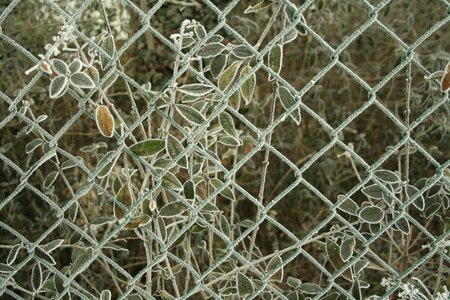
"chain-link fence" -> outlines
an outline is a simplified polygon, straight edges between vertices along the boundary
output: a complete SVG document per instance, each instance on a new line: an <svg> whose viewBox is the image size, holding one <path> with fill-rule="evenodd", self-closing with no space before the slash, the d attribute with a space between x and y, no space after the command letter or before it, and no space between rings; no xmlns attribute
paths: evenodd
<svg viewBox="0 0 450 300"><path fill-rule="evenodd" d="M0 126L2 136L10 133L12 123L19 134L13 143L2 142L2 189L0 231L1 236L0 295L6 298L65 298L98 299L140 297L146 299L231 299L235 298L294 299L361 299L369 297L427 299L449 296L444 287L448 282L448 213L450 186L448 147L448 68L429 70L423 63L420 46L442 29L443 60L448 59L448 34L450 4L445 0L432 3L442 16L408 43L384 22L382 15L394 1L357 1L365 18L338 43L327 43L328 31L317 32L305 12L313 10L318 14L325 1L202 1L121 1L121 8L128 12L126 22L138 24L119 47L116 27L126 23L110 22L111 13L102 1L86 0L67 12L68 3L46 0L35 6L61 18L63 26L54 39L39 43L46 52L39 57L22 44L7 21L12 15L19 15L23 0L14 0L3 5L0 17L2 49L12 49L14 58L21 57L20 75L10 68L2 76L18 76L25 86L14 86L14 93L0 91L2 114ZM371 28L376 27L400 52L398 63L375 81L355 72L357 63L347 60L347 51ZM367 96L338 122L332 121L306 100L315 86L337 69ZM348 127L375 108L382 127L389 122L399 135L381 151L375 159L363 156L343 136ZM136 80L128 53L140 39L148 48L164 47L163 54L175 58L168 66L173 74L162 74L160 89ZM323 62L318 71L300 85L285 73L289 45L299 39L323 50ZM338 193L324 191L309 174L333 148L342 152L330 160L344 160L354 180ZM304 122L312 122L328 137L315 152L302 154L277 146L281 127L292 141ZM191 20L179 21L177 31L167 32L153 26L154 18L163 18L168 5L205 10L214 21L214 27ZM431 141L417 141L417 129L438 111L443 110L443 152L429 146L439 143L430 131ZM303 189L324 208L306 224L286 224L283 219L298 206L305 210ZM266 16L254 43L243 30L255 25L249 21L238 26L231 17L244 2L247 15L262 14ZM436 91L430 104L413 115L413 77ZM378 96L399 75L406 84L396 86L403 98L396 112ZM93 37L83 31L83 16L94 11L102 24L102 32ZM45 99L60 106L54 116L37 115L39 104L33 93L56 99ZM428 170L412 183L413 155L420 156ZM87 135L91 145L80 145L72 134L72 128ZM282 174L271 173L270 164L279 167ZM275 209L286 199L290 199L283 211ZM60 101L72 101L66 112ZM260 114L249 118L249 110L260 110ZM335 111L340 102L326 103ZM36 30L30 20L28 36ZM123 94L111 92L119 84ZM105 143L111 149L101 156ZM246 175L255 182L247 184ZM47 89L38 88L43 81Z"/></svg>

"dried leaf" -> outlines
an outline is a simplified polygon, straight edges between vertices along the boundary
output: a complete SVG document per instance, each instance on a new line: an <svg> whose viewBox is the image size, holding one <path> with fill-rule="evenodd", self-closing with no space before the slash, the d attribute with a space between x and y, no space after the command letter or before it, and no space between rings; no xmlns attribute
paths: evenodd
<svg viewBox="0 0 450 300"><path fill-rule="evenodd" d="M450 61L446 66L446 68L443 75L440 83L441 87L441 91L444 92L444 93L449 91L450 89Z"/></svg>
<svg viewBox="0 0 450 300"><path fill-rule="evenodd" d="M130 190L129 185L128 183L125 183L120 189L118 193L114 202L113 208L115 219L119 220L123 219L125 216L125 212L116 202L120 203L127 208L131 207L131 206L133 202L133 196Z"/></svg>
<svg viewBox="0 0 450 300"><path fill-rule="evenodd" d="M239 110L240 107L241 97L239 89L238 91L235 91L229 98L229 105L236 110Z"/></svg>
<svg viewBox="0 0 450 300"><path fill-rule="evenodd" d="M256 12L260 10L264 9L272 5L275 2L268 0L263 0L258 3L252 6L247 7L247 9L243 12L246 14Z"/></svg>
<svg viewBox="0 0 450 300"><path fill-rule="evenodd" d="M104 136L109 138L112 137L115 131L115 122L113 117L107 106L103 105L99 105L96 110L95 114L96 122L99 132Z"/></svg>

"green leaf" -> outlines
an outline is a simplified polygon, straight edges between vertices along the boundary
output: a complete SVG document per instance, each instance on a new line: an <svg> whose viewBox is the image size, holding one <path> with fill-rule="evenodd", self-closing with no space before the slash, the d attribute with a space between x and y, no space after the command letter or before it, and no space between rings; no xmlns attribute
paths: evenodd
<svg viewBox="0 0 450 300"><path fill-rule="evenodd" d="M68 88L68 78L64 75L59 75L52 80L50 84L50 90L49 97L53 99L58 98L65 94Z"/></svg>
<svg viewBox="0 0 450 300"><path fill-rule="evenodd" d="M280 266L283 262L280 256L274 256L269 262L266 268L266 272L270 272L274 270ZM270 281L282 282L283 278L283 273L284 275L283 269L284 267L282 266L276 273L269 278Z"/></svg>
<svg viewBox="0 0 450 300"><path fill-rule="evenodd" d="M355 300L359 300L363 299L362 296L360 284L358 277L357 279L356 277L352 285L351 289L352 295L355 299Z"/></svg>
<svg viewBox="0 0 450 300"><path fill-rule="evenodd" d="M45 179L44 184L43 184L45 189L49 189L53 184L57 178L59 174L59 172L57 171L52 171L47 175Z"/></svg>
<svg viewBox="0 0 450 300"><path fill-rule="evenodd" d="M238 295L243 298L248 295L252 294L254 291L254 287L253 283L247 276L240 272L238 272L236 278Z"/></svg>
<svg viewBox="0 0 450 300"><path fill-rule="evenodd" d="M170 172L167 172L162 178L162 183L164 187L175 190L176 191L180 191L183 189L183 185L181 183L177 178L177 177Z"/></svg>
<svg viewBox="0 0 450 300"><path fill-rule="evenodd" d="M407 219L403 217L402 217L397 220L398 221L394 224L395 226L395 227L405 234L409 234L410 232L410 227L409 223Z"/></svg>
<svg viewBox="0 0 450 300"><path fill-rule="evenodd" d="M94 254L92 248L87 248L83 253L76 258L71 267L71 273L73 274L77 273L81 269L87 266L89 261L90 261Z"/></svg>
<svg viewBox="0 0 450 300"><path fill-rule="evenodd" d="M347 213L352 215L357 216L357 211L359 208L359 206L351 199L349 198L344 201L344 202L340 204L337 208Z"/></svg>
<svg viewBox="0 0 450 300"><path fill-rule="evenodd" d="M408 200L414 197L418 194L419 194L419 189L414 186L408 184L405 187L406 200ZM422 194L412 202L415 207L420 210L423 211L423 210L425 206L425 200Z"/></svg>
<svg viewBox="0 0 450 300"><path fill-rule="evenodd" d="M196 83L198 84L193 83L195 84L187 84L182 86L177 89L178 92L189 95L196 96L202 96L207 94L213 91L214 87L211 86L206 84L202 84Z"/></svg>
<svg viewBox="0 0 450 300"><path fill-rule="evenodd" d="M116 48L114 40L114 37L110 34L108 34L102 41L101 46L102 50L103 50L113 59L114 56L116 52ZM110 63L109 59L100 54L100 59L101 65L103 70L107 68L112 61Z"/></svg>
<svg viewBox="0 0 450 300"><path fill-rule="evenodd" d="M69 66L69 70L71 74L73 74L81 71L82 67L82 64L80 60L81 59L75 58Z"/></svg>
<svg viewBox="0 0 450 300"><path fill-rule="evenodd" d="M116 196L116 200L113 205L113 209L115 218L118 220L124 219L125 215L125 211L120 207L116 204L116 201L119 202L124 206L127 208L131 207L131 206L133 202L133 196L128 183L125 183L120 189L117 195Z"/></svg>
<svg viewBox="0 0 450 300"><path fill-rule="evenodd" d="M252 73L248 79L240 86L240 90L242 97L244 100L246 105L248 105L251 101L252 100L256 85L256 74ZM241 71L240 75L240 79L244 78L245 77L252 72L252 68L249 66L245 66Z"/></svg>
<svg viewBox="0 0 450 300"><path fill-rule="evenodd" d="M167 137L166 142L166 150L172 160L176 160L174 159L185 149L181 143L173 136L169 134ZM183 155L183 156L176 161L176 162L179 166L183 168L187 168L187 159L186 155Z"/></svg>
<svg viewBox="0 0 450 300"><path fill-rule="evenodd" d="M277 89L276 94L277 92L277 97L279 98L281 103L285 110L287 110L291 108L295 103L296 102L294 96L290 93L288 89L282 86L278 86ZM300 124L301 118L300 112L299 108L297 108L289 115L296 123L298 125Z"/></svg>
<svg viewBox="0 0 450 300"><path fill-rule="evenodd" d="M97 170L99 170L97 176L99 178L103 178L110 174L115 164L119 157L118 153L114 151L109 151L101 158L97 165Z"/></svg>
<svg viewBox="0 0 450 300"><path fill-rule="evenodd" d="M201 47L197 53L198 56L204 58L213 57L218 55L222 53L226 48L224 45L218 42L215 42L204 45L202 48Z"/></svg>
<svg viewBox="0 0 450 300"><path fill-rule="evenodd" d="M189 180L184 183L183 190L184 194L187 199L194 199L195 197L195 185L193 181L191 180Z"/></svg>
<svg viewBox="0 0 450 300"><path fill-rule="evenodd" d="M302 283L303 282L299 279L294 277L289 276L287 279L287 284L291 287L295 289L297 289Z"/></svg>
<svg viewBox="0 0 450 300"><path fill-rule="evenodd" d="M162 207L159 213L160 216L166 218L177 216L183 214L188 208L183 202L179 201L174 201L176 202L169 203Z"/></svg>
<svg viewBox="0 0 450 300"><path fill-rule="evenodd" d="M226 217L222 214L220 214L220 229L223 233L224 235L229 236L230 234L230 225Z"/></svg>
<svg viewBox="0 0 450 300"><path fill-rule="evenodd" d="M244 59L252 57L254 55L252 51L244 45L239 45L235 47L232 50L233 56L234 54L237 58Z"/></svg>
<svg viewBox="0 0 450 300"><path fill-rule="evenodd" d="M110 300L111 298L111 292L108 290L103 290L101 293L99 298L101 299L99 300Z"/></svg>
<svg viewBox="0 0 450 300"><path fill-rule="evenodd" d="M381 188L376 184L374 184L363 188L361 191L363 193L370 198L375 199L379 199L377 200L383 199L383 192Z"/></svg>
<svg viewBox="0 0 450 300"><path fill-rule="evenodd" d="M302 283L298 288L300 291L306 294L316 294L320 293L322 289L321 289L319 285L312 283Z"/></svg>
<svg viewBox="0 0 450 300"><path fill-rule="evenodd" d="M373 172L373 175L380 180L387 183L397 183L401 181L400 177L394 172L387 170L377 170Z"/></svg>
<svg viewBox="0 0 450 300"><path fill-rule="evenodd" d="M51 63L55 72L59 75L67 75L69 69L67 64L63 61L59 59L53 59L52 58Z"/></svg>
<svg viewBox="0 0 450 300"><path fill-rule="evenodd" d="M27 154L32 152L37 148L43 144L45 142L42 139L38 138L34 139L31 142L27 143L26 147L25 149Z"/></svg>
<svg viewBox="0 0 450 300"><path fill-rule="evenodd" d="M361 209L359 213L359 217L361 220L370 224L376 224L382 221L384 217L384 213L383 210L376 206L372 205L371 206L367 206Z"/></svg>
<svg viewBox="0 0 450 300"><path fill-rule="evenodd" d="M343 240L343 241L340 248L340 255L343 261L346 262L348 261L353 254L354 248L356 244L355 238L347 238Z"/></svg>
<svg viewBox="0 0 450 300"><path fill-rule="evenodd" d="M142 141L130 146L130 150L135 154L139 156L147 157L155 155L161 151L165 148L165 141L160 139L147 139L149 140Z"/></svg>
<svg viewBox="0 0 450 300"><path fill-rule="evenodd" d="M176 110L189 122L193 124L202 124L205 120L204 116L198 111L195 109L189 106L181 104L176 105Z"/></svg>
<svg viewBox="0 0 450 300"><path fill-rule="evenodd" d="M240 66L242 62L240 61L235 61L226 69L221 73L218 79L218 86L221 91L224 91L229 87L236 77L237 74Z"/></svg>
<svg viewBox="0 0 450 300"><path fill-rule="evenodd" d="M223 136L219 138L218 142L223 144L227 146L236 147L240 146L243 144L241 140L240 139L229 136Z"/></svg>
<svg viewBox="0 0 450 300"><path fill-rule="evenodd" d="M272 5L274 2L270 0L263 0L258 3L252 6L247 7L247 9L243 12L246 14L252 13L266 8Z"/></svg>
<svg viewBox="0 0 450 300"><path fill-rule="evenodd" d="M42 267L39 261L33 266L31 274L31 285L34 292L38 291L41 289L43 282L43 276Z"/></svg>
<svg viewBox="0 0 450 300"><path fill-rule="evenodd" d="M231 200L235 200L235 198L234 194L232 190L229 186L227 186L219 193L223 196ZM216 191L218 189L223 185L223 182L220 180L216 178L211 178L210 181L210 183Z"/></svg>
<svg viewBox="0 0 450 300"><path fill-rule="evenodd" d="M327 238L326 247L327 256L333 266L336 270L339 270L346 264L342 259L340 255L340 248L338 244L332 240ZM350 281L352 280L352 276L351 271L347 268L342 274L343 277Z"/></svg>
<svg viewBox="0 0 450 300"><path fill-rule="evenodd" d="M78 72L73 74L70 76L70 83L82 89L87 89L94 88L95 86L95 84L93 80L86 74L82 72Z"/></svg>
<svg viewBox="0 0 450 300"><path fill-rule="evenodd" d="M219 116L219 122L224 132L233 137L235 137L237 134L232 116L229 114L225 112L222 112Z"/></svg>
<svg viewBox="0 0 450 300"><path fill-rule="evenodd" d="M277 44L270 50L269 55L268 63L270 68L276 73L279 74L281 70L283 57L283 49L282 45L278 44ZM269 80L271 80L271 76L269 76Z"/></svg>
<svg viewBox="0 0 450 300"><path fill-rule="evenodd" d="M35 248L35 252L34 252L36 256L48 262L49 264L54 265L56 264L55 260L53 258L48 252L44 250L40 247L39 246Z"/></svg>
<svg viewBox="0 0 450 300"><path fill-rule="evenodd" d="M49 253L53 251L59 247L64 241L64 239L56 239L48 243L44 246L43 245L43 250Z"/></svg>
<svg viewBox="0 0 450 300"><path fill-rule="evenodd" d="M215 57L214 57L211 62L210 65L210 71L214 78L217 78L221 73L226 65L228 58L226 55L219 55Z"/></svg>

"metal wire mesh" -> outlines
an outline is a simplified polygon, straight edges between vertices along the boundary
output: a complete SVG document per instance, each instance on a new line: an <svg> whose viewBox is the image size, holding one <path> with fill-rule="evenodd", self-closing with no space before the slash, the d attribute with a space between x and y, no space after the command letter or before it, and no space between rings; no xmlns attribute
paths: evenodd
<svg viewBox="0 0 450 300"><path fill-rule="evenodd" d="M28 169L24 171L6 155L0 154L1 161L20 175L20 180L12 193L0 201L0 210L4 209L10 201L25 189L31 190L57 212L57 221L33 242L11 226L0 220L0 227L17 238L27 250L28 257L15 266L13 271L0 276L0 295L20 299L19 295L12 284L13 278L20 269L34 260L39 262L62 280L62 288L57 295L57 300L68 294L83 299L89 299L93 296L75 280L97 259L101 259L127 279L120 300L135 292L148 299L157 299L138 284L146 273L168 257L187 268L194 278L195 286L179 298L188 300L200 291L215 299L222 299L209 277L225 261L232 258L245 267L259 277L261 283L248 298L255 298L263 291L269 291L281 299L288 298L273 286L269 279L298 256L303 256L327 277L327 284L313 299L318 299L334 288L351 299L355 298L335 281L362 257L369 256L394 276L395 282L381 297L386 299L399 289L401 282L431 257L439 253L448 264L450 260L443 244L448 239L450 231L436 237L409 214L406 208L437 182L448 180L443 171L450 166L450 160L440 163L411 137L411 132L424 120L442 106L449 103L448 93L444 93L435 103L409 124L401 120L378 99L377 94L388 82L408 66L413 65L426 77L432 73L422 65L415 51L430 36L450 22L450 14L436 23L411 44L406 43L380 20L378 13L392 1L386 0L374 5L365 0L361 0L368 13L367 20L337 47L333 47L309 26L300 16L315 0L310 0L295 8L297 17L260 50L250 44L243 36L227 23L227 16L240 0L230 1L222 11L213 1L205 0L200 1L217 15L217 25L207 33L202 42L186 53L152 27L151 18L167 1L158 0L147 13L129 0L123 0L124 4L139 16L142 27L111 57L90 38L74 27L73 33L111 62L109 69L90 92L83 96L69 89L69 93L78 103L78 110L54 136L32 119L19 112L18 106L32 88L45 75L42 71L32 75L28 83L13 98L0 91L1 104L8 106L9 113L0 123L0 129L16 117L48 139L50 150ZM215 111L199 126L189 133L162 111L156 111L187 137L187 147L156 177L154 186L135 200L129 212L136 210L156 190L162 186L162 177L186 154L194 150L199 152L224 173L224 183L203 202L193 205L175 192L171 194L183 202L189 209L191 217L170 240L164 241L155 235L151 237L159 243L160 253L136 274L131 275L124 268L102 252L106 244L113 240L132 218L132 214L128 213L123 221L97 241L66 217L70 207L94 188L111 199L115 197L94 181L100 169L93 170L80 159L65 150L59 143L67 131L82 115L94 116L87 109L88 101L107 81L115 73L137 91L145 93L145 89L120 67L118 61L131 45L148 32L180 57L180 68L165 86L171 86L187 72L193 73L204 82L210 82L205 76L189 64L189 60L214 34L225 29L230 35L248 48L255 55L256 63L247 77L241 80L225 93L217 91L222 96L221 108ZM382 190L389 194L399 206L399 212L375 234L369 238L361 234L352 224L335 210L370 181L381 183L372 173L404 145L414 146L436 169L434 176L420 189L420 193L403 202L386 187ZM328 51L330 62L300 90L296 90L290 83L270 68L264 60L274 46L282 40L289 31L300 24L310 36ZM298 101L278 117L265 129L258 128L242 114L226 102L253 73L264 70L285 86ZM377 26L390 37L407 53L403 60L378 83L372 87L341 60L340 56L346 48L366 31L371 26ZM357 82L367 93L367 101L335 128L300 100L334 66ZM369 164L350 147L339 139L339 135L343 129L369 108L374 106L381 110L403 132L403 138L392 147L373 164ZM300 168L270 143L269 135L293 112L298 109L315 119L332 139ZM222 166L220 161L195 143L199 135L225 110L244 124L258 139L257 144L230 170ZM334 146L339 146L351 156L365 171L365 177L337 202L328 199L302 176L323 154ZM263 149L267 149L292 169L296 180L268 203L264 204L233 180L233 175L255 155ZM406 270L399 273L373 251L369 246L401 218L405 218L431 240L429 251ZM198 217L200 211L229 185L249 199L260 211L259 218L238 237L233 240L215 227ZM300 240L268 212L299 184L303 184L328 206L329 215ZM331 220L337 220L346 227L362 242L364 250L354 256L340 269L332 274L321 262L302 248L305 242L317 235ZM69 158L90 178L62 208L45 194L28 182L30 177L56 154ZM264 222L270 222L296 242L288 249L282 249L281 254L289 251L289 256L271 272L264 273L255 266L255 262L234 249ZM91 257L73 273L67 274L50 263L38 253L38 247L60 224L65 224L93 245ZM189 230L197 221L210 230L226 244L227 253L215 261L206 271L201 274L169 250L179 237ZM116 153L124 152L140 160L141 164L151 170L155 169L149 162L136 156L123 142L156 110L152 101L149 109L125 128L123 135L116 135L118 147ZM45 0L47 8L61 15L67 25L76 25L80 17L92 4L95 0L87 0L71 15L66 12L54 1ZM28 58L33 65L41 61L21 45L0 31L0 38ZM12 0L0 14L0 26L21 1ZM446 0L442 0L440 4L450 9L450 5ZM163 94L162 89L154 99ZM295 5L285 0L286 5Z"/></svg>

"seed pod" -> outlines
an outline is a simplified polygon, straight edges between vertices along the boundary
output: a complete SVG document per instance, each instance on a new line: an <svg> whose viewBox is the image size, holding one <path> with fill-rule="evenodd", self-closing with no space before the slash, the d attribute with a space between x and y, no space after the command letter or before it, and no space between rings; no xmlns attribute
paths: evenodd
<svg viewBox="0 0 450 300"><path fill-rule="evenodd" d="M115 124L114 119L108 107L104 105L99 105L96 110L96 114L95 114L97 126L99 130L102 135L109 138L113 136L115 129Z"/></svg>

